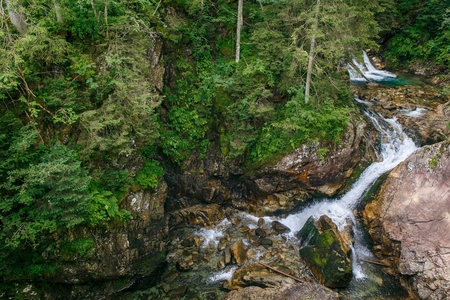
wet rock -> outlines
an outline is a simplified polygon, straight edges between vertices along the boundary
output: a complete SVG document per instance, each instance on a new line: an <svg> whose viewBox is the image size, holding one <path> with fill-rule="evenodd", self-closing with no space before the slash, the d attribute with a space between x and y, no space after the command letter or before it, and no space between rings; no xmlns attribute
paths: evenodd
<svg viewBox="0 0 450 300"><path fill-rule="evenodd" d="M170 226L173 227L183 225L189 225L200 226L208 228L214 227L216 225L225 218L224 211L222 207L216 204L210 204L208 205L197 205L187 208L178 210L170 214Z"/></svg>
<svg viewBox="0 0 450 300"><path fill-rule="evenodd" d="M265 247L266 248L268 248L272 246L273 245L273 241L270 239L266 238L261 240L261 245Z"/></svg>
<svg viewBox="0 0 450 300"><path fill-rule="evenodd" d="M249 231L251 229L247 226L244 226L240 228L240 232L244 232L244 233Z"/></svg>
<svg viewBox="0 0 450 300"><path fill-rule="evenodd" d="M263 218L259 218L258 221L257 225L259 226L257 227L263 227L265 224L265 220Z"/></svg>
<svg viewBox="0 0 450 300"><path fill-rule="evenodd" d="M328 287L336 288L341 287L345 287L350 281L352 277L352 263L350 257L350 245L346 244L348 237L343 235L337 229L337 227L328 216L321 216L319 220L315 221L311 216L297 235L302 246L299 252L301 256L320 283Z"/></svg>
<svg viewBox="0 0 450 300"><path fill-rule="evenodd" d="M245 245L244 244L242 239L239 239L230 246L230 248L232 256L236 262L239 267L244 265L247 261L247 256L246 252L247 250Z"/></svg>
<svg viewBox="0 0 450 300"><path fill-rule="evenodd" d="M250 249L248 250L247 251L247 255L248 259L250 259L256 256L257 253L256 252L254 249Z"/></svg>
<svg viewBox="0 0 450 300"><path fill-rule="evenodd" d="M220 270L222 270L226 267L225 264L224 258L223 258L219 259L219 260L217 265Z"/></svg>
<svg viewBox="0 0 450 300"><path fill-rule="evenodd" d="M229 246L229 242L224 238L221 238L218 245L218 250L221 251L225 249L225 248Z"/></svg>
<svg viewBox="0 0 450 300"><path fill-rule="evenodd" d="M450 299L450 293L449 267L450 253L450 140L437 144L421 148L392 170L374 201L366 206L363 214L364 220L374 241L375 254L385 263L390 264L392 273L396 275L402 275L402 284L414 294L422 299Z"/></svg>
<svg viewBox="0 0 450 300"><path fill-rule="evenodd" d="M193 265L192 256L189 256L184 259L181 259L177 261L176 265L178 270L184 272L186 272L192 269Z"/></svg>
<svg viewBox="0 0 450 300"><path fill-rule="evenodd" d="M226 265L228 265L232 263L232 255L230 247L227 247L224 251L224 261Z"/></svg>
<svg viewBox="0 0 450 300"><path fill-rule="evenodd" d="M273 221L271 224L272 229L279 234L287 233L291 231L288 227L278 221Z"/></svg>
<svg viewBox="0 0 450 300"><path fill-rule="evenodd" d="M171 298L178 299L182 297L186 294L187 288L186 286L180 286L175 289L170 291L168 294L169 297Z"/></svg>
<svg viewBox="0 0 450 300"><path fill-rule="evenodd" d="M281 274L270 271L266 268L258 264L249 264L243 268L238 270L234 273L232 278L227 288L231 290L243 288L243 287L255 285L263 287L270 287L283 286L283 285L295 283L294 280ZM271 266L277 268L281 268L282 266L272 264Z"/></svg>
<svg viewBox="0 0 450 300"><path fill-rule="evenodd" d="M259 236L255 235L251 235L249 239L250 239L250 241L251 245L257 247L261 245L261 240Z"/></svg>
<svg viewBox="0 0 450 300"><path fill-rule="evenodd" d="M257 228L255 231L255 234L262 238L266 238L267 236L267 234L265 230L261 228Z"/></svg>
<svg viewBox="0 0 450 300"><path fill-rule="evenodd" d="M232 217L231 216L230 221L233 225L236 228L240 226L242 222L242 220L238 217Z"/></svg>
<svg viewBox="0 0 450 300"><path fill-rule="evenodd" d="M247 287L236 291L232 291L225 295L225 297L221 300L258 300L262 299L267 300L329 300L335 300L342 299L340 295L318 284L309 282L307 283L297 283L275 288L263 288L255 286Z"/></svg>

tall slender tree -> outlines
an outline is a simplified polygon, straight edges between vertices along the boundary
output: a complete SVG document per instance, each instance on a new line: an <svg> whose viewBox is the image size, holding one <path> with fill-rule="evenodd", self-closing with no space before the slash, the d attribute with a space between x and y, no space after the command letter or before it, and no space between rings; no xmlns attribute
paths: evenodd
<svg viewBox="0 0 450 300"><path fill-rule="evenodd" d="M308 103L310 91L311 77L313 65L314 56L314 52L315 42L318 24L318 17L320 6L320 0L317 0L315 11L315 15L314 22L312 30L313 31L312 36L310 49L307 73L307 77L305 91L305 103Z"/></svg>
<svg viewBox="0 0 450 300"><path fill-rule="evenodd" d="M239 0L238 3L238 11L237 28L236 47L236 63L238 63L240 59L240 44L241 32L243 24L243 16L242 12L243 8L243 0Z"/></svg>

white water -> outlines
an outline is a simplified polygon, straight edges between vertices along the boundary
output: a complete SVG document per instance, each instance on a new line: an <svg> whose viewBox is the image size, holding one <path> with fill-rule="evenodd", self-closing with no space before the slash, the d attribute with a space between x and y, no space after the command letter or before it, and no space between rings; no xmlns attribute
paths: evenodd
<svg viewBox="0 0 450 300"><path fill-rule="evenodd" d="M403 109L402 112L403 115L411 117L418 118L422 117L427 111L427 109L423 108L417 108L414 110L410 111Z"/></svg>
<svg viewBox="0 0 450 300"><path fill-rule="evenodd" d="M382 81L388 79L396 78L397 76L390 72L381 70L377 70L372 64L366 52L363 50L363 63L361 63L355 59L352 60L354 64L364 75L367 78L374 81ZM364 82L367 81L357 70L356 71L352 65L347 65L351 81L360 81Z"/></svg>
<svg viewBox="0 0 450 300"><path fill-rule="evenodd" d="M400 124L394 119L386 119L369 111L365 113L368 117L377 128L382 138L381 143L381 153L382 161L373 163L362 173L360 177L349 191L340 198L336 199L327 199L311 204L298 213L292 214L280 220L279 221L291 229L291 232L285 235L290 239L296 239L296 234L303 226L308 219L312 216L316 219L323 215L329 216L341 231L350 222L353 226L355 243L352 247L353 275L356 280L362 279L366 277L365 273L359 261L373 256L371 252L362 243L362 234L356 225L357 223L353 211L361 200L365 193L381 175L391 170L404 160L417 149L413 141L405 135ZM196 234L205 236L204 246L208 245L213 240L217 247L218 238L222 237L227 226L233 225L226 219L214 229L210 230L202 229ZM210 278L210 282L218 281L230 278L236 269L231 268L224 271L217 273ZM250 227L254 227L259 218L246 213L241 213L242 224L246 224ZM266 222L274 221L275 217L264 217ZM364 100L360 102L366 104ZM369 107L371 103L367 103Z"/></svg>
<svg viewBox="0 0 450 300"><path fill-rule="evenodd" d="M376 180L383 174L392 169L414 152L417 148L412 140L403 133L401 126L395 119L383 119L382 117L367 113L367 115L378 129L382 137L382 148L381 155L383 160L372 164L365 170L347 193L340 198L336 199L327 199L311 205L297 213L280 220L280 222L292 229L289 235L292 239L311 216L317 219L324 215L329 216L341 231L350 219L356 225L356 220L353 214L354 210L364 194ZM362 258L370 255L370 251L363 246L360 242L360 234L354 225L355 241L355 248L353 254ZM365 277L361 267L354 255L353 260L353 272L356 279Z"/></svg>

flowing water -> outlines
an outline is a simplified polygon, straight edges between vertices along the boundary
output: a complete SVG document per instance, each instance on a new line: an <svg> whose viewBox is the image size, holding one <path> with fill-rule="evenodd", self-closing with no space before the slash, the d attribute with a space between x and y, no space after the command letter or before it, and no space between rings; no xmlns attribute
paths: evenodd
<svg viewBox="0 0 450 300"><path fill-rule="evenodd" d="M266 221L278 220L291 229L291 232L285 235L290 243L295 243L297 233L311 216L318 218L323 215L329 216L341 231L349 223L353 224L353 230L355 242L352 246L353 278L348 288L342 292L347 294L353 299L402 299L407 295L401 289L399 284L382 271L382 268L365 262L367 260L377 260L367 246L361 225L352 212L361 201L365 194L380 176L391 170L404 160L417 149L416 145L402 130L401 126L395 118L387 119L370 110L371 103L357 99L354 99L365 107L363 110L365 114L378 130L381 137L381 161L373 163L364 171L349 191L339 198L335 199L321 199L300 210L281 219L273 217L265 217ZM375 70L365 52L363 53L364 64L360 64L355 59L354 64L360 68L366 77L377 82L399 80L395 74L385 71ZM235 269L229 268L221 272L215 274L210 278L210 282L220 281L231 277ZM214 230L199 232L208 238L208 242L215 239L222 234L220 230ZM364 80L354 69L348 68L353 82ZM420 117L424 110L406 111L401 113ZM244 214L252 227L258 218L248 214Z"/></svg>
<svg viewBox="0 0 450 300"><path fill-rule="evenodd" d="M363 61L361 62L354 58L352 61L354 66L347 64L347 68L350 78L351 82L353 86L358 86L367 84L367 79L372 81L383 87L388 87L408 85L417 85L422 86L427 84L423 78L409 74L403 73L398 73L398 75L384 70L379 70L374 67L365 51L363 51L362 55ZM359 69L357 70L353 67L355 66ZM364 77L360 75L362 73Z"/></svg>
<svg viewBox="0 0 450 300"><path fill-rule="evenodd" d="M309 205L291 213L283 218L275 217L264 217L266 223L277 220L291 229L290 233L277 237L274 243L281 243L290 249L297 258L290 259L293 268L302 263L298 253L299 244L296 235L311 216L318 218L323 215L330 217L340 230L350 223L354 234L354 242L352 246L353 278L348 287L340 292L352 299L407 299L407 294L401 287L399 282L385 273L382 267L365 262L376 260L369 248L365 234L360 223L355 217L353 212L364 197L367 192L380 176L387 173L404 160L417 149L413 141L404 134L400 125L395 118L389 119L384 118L376 112L370 110L372 102L355 99L362 107L363 112L379 131L381 138L381 161L373 163L362 173L351 189L340 198L332 199L318 199ZM201 263L193 271L183 273L183 285L196 286L198 299L214 299L219 298L226 292L221 289L222 282L230 279L238 268L231 265L218 272L217 263L222 254L217 250L219 242L224 236L238 232L230 220L224 219L216 228L196 230L193 234L204 239L201 248L208 253L216 253L215 257L211 256L207 263ZM392 73L375 69L364 52L364 64L360 64L355 59L354 64L359 67L366 77L378 82L399 82L403 80ZM247 213L240 213L236 216L240 219L244 225L251 229L256 229L259 218ZM418 109L411 111L400 111L399 114L418 117L426 111L422 109ZM361 82L363 78L353 69L349 67L349 72L353 83ZM256 251L256 259L267 254L259 250L244 239L246 246ZM206 297L210 293L216 297ZM240 237L233 236L232 240ZM208 248L213 250L208 252Z"/></svg>

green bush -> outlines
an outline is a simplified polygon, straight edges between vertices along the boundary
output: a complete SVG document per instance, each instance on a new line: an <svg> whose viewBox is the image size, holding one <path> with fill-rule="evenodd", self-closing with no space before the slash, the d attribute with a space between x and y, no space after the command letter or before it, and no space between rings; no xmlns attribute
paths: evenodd
<svg viewBox="0 0 450 300"><path fill-rule="evenodd" d="M150 160L145 163L142 170L136 174L135 181L135 183L139 184L143 188L152 188L152 189L156 187L158 183L160 178L164 175L164 168L160 167L158 162L154 160Z"/></svg>
<svg viewBox="0 0 450 300"><path fill-rule="evenodd" d="M131 218L131 213L123 209L119 209L118 202L117 198L109 191L102 191L94 190L91 194L91 200L88 213L89 217L88 216L89 223L95 226L101 224L105 224L112 220L116 220L120 222L124 222Z"/></svg>

